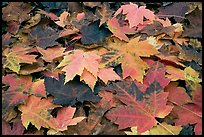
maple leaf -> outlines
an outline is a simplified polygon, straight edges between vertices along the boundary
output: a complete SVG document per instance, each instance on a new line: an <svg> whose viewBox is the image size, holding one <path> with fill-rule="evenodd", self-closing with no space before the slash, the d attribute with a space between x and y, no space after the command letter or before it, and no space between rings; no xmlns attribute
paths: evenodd
<svg viewBox="0 0 204 137"><path fill-rule="evenodd" d="M3 110L3 114L10 108L14 107L25 102L29 95L33 94L37 96L45 97L46 95L44 83L44 80L40 80L35 82L32 82L32 77L30 76L18 76L14 74L10 74L8 75L7 75L2 78L2 82L10 86L6 91L3 90L2 96L3 104L2 106Z"/></svg>
<svg viewBox="0 0 204 137"><path fill-rule="evenodd" d="M34 62L36 62L36 55L30 55L26 54L29 53L29 48L18 47L14 47L11 49L8 48L3 51L3 56L7 57L5 58L5 62L3 63L3 67L6 68L8 68L13 71L17 73L19 73L20 69L20 63L24 63L31 64Z"/></svg>
<svg viewBox="0 0 204 137"><path fill-rule="evenodd" d="M75 49L74 54L70 54L64 57L64 58L61 63L56 67L58 68L64 66L66 66L61 70L64 71L66 75L65 79L65 83L71 80L77 75L81 76L80 78L81 82L83 79L89 86L93 91L98 76L101 80L103 80L107 85L108 80L112 80L112 81L116 80L120 80L120 77L114 72L112 68L107 68L109 69L103 68L99 69L99 62L101 59L102 58L95 53L91 52L85 52L81 50L76 50ZM104 76L105 73L110 75L106 75Z"/></svg>
<svg viewBox="0 0 204 137"><path fill-rule="evenodd" d="M80 82L74 81L67 82L64 86L64 75L59 74L59 81L53 78L49 77L45 77L45 84L46 92L49 93L54 96L54 98L53 103L57 104L66 105L74 105L77 101L82 102L87 101L98 102L100 98L101 97L96 96L91 90L88 86Z"/></svg>
<svg viewBox="0 0 204 137"><path fill-rule="evenodd" d="M145 70L149 67L148 66L140 57L150 57L150 55L154 55L158 53L158 51L150 44L149 44L147 40L143 41L139 41L139 37L137 37L135 38L130 40L129 43L127 43L115 38L111 39L109 39L108 44L108 48L111 50L103 55L102 56L102 62L100 65L101 68L112 66L112 65L115 66L121 63L122 65L123 75L123 79L124 79L129 76L134 80L138 80L136 81L141 82L143 81L143 75L145 74Z"/></svg>
<svg viewBox="0 0 204 137"><path fill-rule="evenodd" d="M85 52L81 50L75 50L74 49L73 54L69 54L63 57L65 58L61 61L61 63L56 67L59 68L65 66L62 70L62 71L66 72L65 83L71 80L77 75L82 75L84 69L85 69L91 73L94 77L97 77L98 69L100 58L101 57L96 54L90 54L89 52Z"/></svg>
<svg viewBox="0 0 204 137"><path fill-rule="evenodd" d="M3 118L2 120L2 135L23 135L23 133L25 129L22 124L21 120L19 120L15 122L13 122L13 124L12 129L8 122L6 122Z"/></svg>
<svg viewBox="0 0 204 137"><path fill-rule="evenodd" d="M153 12L145 8L147 7L143 6L140 6L139 9L137 4L129 3L131 4L123 5L115 12L114 16L116 16L120 13L124 14L126 15L126 19L129 21L130 27L131 28L140 24L143 24L143 18L146 17L144 18L148 19L152 21L155 20L155 16Z"/></svg>
<svg viewBox="0 0 204 137"><path fill-rule="evenodd" d="M144 80L144 84L148 85L148 86L156 80L160 85L161 86L164 88L165 87L169 84L170 80L170 79L165 78L165 74L166 70L164 65L163 64L158 62L154 62L151 67L148 71L146 75L145 76Z"/></svg>
<svg viewBox="0 0 204 137"><path fill-rule="evenodd" d="M62 74L63 72L59 69L55 69L56 67L55 63L52 63L47 65L47 69L43 72L43 75L48 77L52 77L58 80L58 74Z"/></svg>
<svg viewBox="0 0 204 137"><path fill-rule="evenodd" d="M184 46L183 45L181 51L180 49L180 54L178 56L179 59L186 61L193 61L193 60L199 64L202 65L202 51L198 51L197 49Z"/></svg>
<svg viewBox="0 0 204 137"><path fill-rule="evenodd" d="M121 78L114 72L113 68L99 68L98 76L106 85L108 82L109 81L121 80Z"/></svg>
<svg viewBox="0 0 204 137"><path fill-rule="evenodd" d="M54 21L59 20L59 19L55 14L51 12L47 12L41 9L38 9L40 10L36 12L42 14L43 14L50 18L50 19Z"/></svg>
<svg viewBox="0 0 204 137"><path fill-rule="evenodd" d="M60 31L59 37L64 37L69 35L74 34L79 32L79 30L74 27L75 28L70 28L66 29L61 32Z"/></svg>
<svg viewBox="0 0 204 137"><path fill-rule="evenodd" d="M185 80L187 85L191 87L192 89L196 89L197 85L201 82L203 81L199 78L199 73L190 67L187 67L183 70L182 70L178 68L176 68L172 66L166 66L167 70L166 72L169 73L165 76L169 78L173 81L180 80L178 79L183 80Z"/></svg>
<svg viewBox="0 0 204 137"><path fill-rule="evenodd" d="M55 40L59 38L59 32L56 32L55 30L48 26L49 27L44 27L39 25L37 26L32 29L31 28L30 36L34 39L35 39L38 46L44 48L51 47L55 45L59 45L59 43L55 41Z"/></svg>
<svg viewBox="0 0 204 137"><path fill-rule="evenodd" d="M85 13L83 11L82 13L78 13L77 16L77 20L80 21L80 20L85 18Z"/></svg>
<svg viewBox="0 0 204 137"><path fill-rule="evenodd" d="M41 99L41 97L37 97L32 95L26 100L26 104L25 105L21 105L17 108L22 112L21 116L22 124L27 130L29 123L32 123L39 131L41 127L49 128L51 127L55 127L56 123L54 123L52 115L47 111L50 110L51 110L57 107L60 107L60 105L56 105L52 103L52 98L50 97L46 99Z"/></svg>
<svg viewBox="0 0 204 137"><path fill-rule="evenodd" d="M46 68L45 66L44 68L44 63L42 59L38 58L37 62L32 63L34 64L29 64L21 67L19 73L19 74L24 75L28 75L36 72L40 72L45 70Z"/></svg>
<svg viewBox="0 0 204 137"><path fill-rule="evenodd" d="M127 43L129 40L129 38L124 34L133 34L135 33L135 29L130 28L127 26L125 26L121 27L116 18L111 18L113 19L108 19L107 25L109 29L113 34L115 36L122 40L126 41Z"/></svg>
<svg viewBox="0 0 204 137"><path fill-rule="evenodd" d="M77 117L73 118L74 116L74 114L76 110L76 108L70 107L65 107L61 108L59 111L58 109L57 116L58 117L54 118L53 122L57 123L56 124L56 127L53 129L57 131L62 131L67 130L67 126L75 125L80 122L87 117Z"/></svg>
<svg viewBox="0 0 204 137"><path fill-rule="evenodd" d="M42 58L47 62L51 62L55 59L59 58L59 57L63 56L63 53L65 50L66 49L60 46L53 46L55 47L47 48L46 50L42 48L38 47L37 46L37 50L44 56Z"/></svg>
<svg viewBox="0 0 204 137"><path fill-rule="evenodd" d="M99 44L103 42L105 38L106 37L111 35L111 31L110 33L109 29L105 28L105 26L101 26L99 29L99 20L96 21L87 25L82 26L80 30L80 31L82 35L82 36L81 40L82 44Z"/></svg>
<svg viewBox="0 0 204 137"><path fill-rule="evenodd" d="M98 76L106 85L108 82L109 81L121 80L121 79L113 70L113 68L99 68ZM85 69L84 70L80 78L81 81L84 80L92 90L93 92L97 79L97 77L95 77L89 72Z"/></svg>
<svg viewBox="0 0 204 137"><path fill-rule="evenodd" d="M183 36L187 36L197 38L202 38L202 30L201 32L202 28L202 10L199 10L198 6L195 10L190 13L186 15L186 18L189 20L190 24L191 25L184 26L185 30L184 31Z"/></svg>
<svg viewBox="0 0 204 137"><path fill-rule="evenodd" d="M162 6L158 8L159 12L157 13L158 17L160 14L161 16L164 15L168 15L170 17L174 17L174 18L176 22L180 22L184 19L180 17L184 17L184 16L188 9L187 6L188 4L184 2L175 2L177 3L173 3L165 6Z"/></svg>
<svg viewBox="0 0 204 137"><path fill-rule="evenodd" d="M160 58L162 60L160 61L169 62L175 63L175 64L180 66L185 67L185 65L181 63L179 58L177 57L179 56L174 56L169 54L161 53L156 55L154 55Z"/></svg>
<svg viewBox="0 0 204 137"><path fill-rule="evenodd" d="M157 81L157 77L153 76L153 81L149 76L147 79L153 82L152 83L148 83L148 87L145 92L145 93L139 90L139 88L135 85L134 81L128 80L130 81L125 81L119 82L109 85L108 86L104 88L104 90L113 92L117 92L116 93L115 97L117 98L125 104L128 106L122 106L124 105L111 109L106 115L106 117L113 122L119 125L119 130L124 129L128 127L137 126L138 128L138 132L141 133L146 131L150 129L158 123L158 121L154 118L158 117L159 118L163 118L168 115L171 111L173 107L168 105L166 105L167 101L168 93L163 91L163 86L167 84L166 82L162 83L161 81ZM149 71L149 73L154 73L151 75L157 74L159 73L162 66L160 62L156 62ZM164 77L163 72L161 72L161 73L163 77L160 77L164 80L167 81ZM151 71L154 70L155 72ZM163 68L164 70L164 65Z"/></svg>
<svg viewBox="0 0 204 137"><path fill-rule="evenodd" d="M186 92L180 93L174 91L180 87L176 87L176 85L172 85L172 87L167 88L168 93L169 91L169 96L168 101L169 101L174 104L174 107L173 112L177 115L177 119L176 119L173 121L177 124L175 125L185 125L189 123L191 124L195 124L195 128L194 130L196 135L201 135L202 133L202 92L201 85L198 85L196 89L194 90L193 91L192 98L192 102L189 98L188 94ZM181 95L183 96L180 96Z"/></svg>
<svg viewBox="0 0 204 137"><path fill-rule="evenodd" d="M15 108L9 108L8 111L7 109L5 113L3 109L2 111L2 115L3 113L2 118L7 122L8 122L15 118L16 118L17 114L17 112L13 109Z"/></svg>

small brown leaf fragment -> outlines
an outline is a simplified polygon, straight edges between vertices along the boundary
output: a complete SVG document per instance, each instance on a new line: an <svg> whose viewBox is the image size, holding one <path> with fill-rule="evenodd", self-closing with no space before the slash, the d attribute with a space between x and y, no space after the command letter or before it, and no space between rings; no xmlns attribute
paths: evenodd
<svg viewBox="0 0 204 137"><path fill-rule="evenodd" d="M92 8L100 5L102 3L100 2L83 2L84 5Z"/></svg>
<svg viewBox="0 0 204 137"><path fill-rule="evenodd" d="M202 38L202 10L200 10L199 11L198 6L195 10L190 13L186 15L186 18L189 20L190 24L186 26L184 26L184 29L183 36L191 37L196 38Z"/></svg>

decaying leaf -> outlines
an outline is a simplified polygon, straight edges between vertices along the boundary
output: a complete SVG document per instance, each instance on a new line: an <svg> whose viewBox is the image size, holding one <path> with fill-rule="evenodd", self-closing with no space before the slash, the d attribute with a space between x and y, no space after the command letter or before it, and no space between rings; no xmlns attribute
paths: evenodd
<svg viewBox="0 0 204 137"><path fill-rule="evenodd" d="M29 15L28 13L32 10L32 6L30 4L22 2L10 2L7 6L2 9L2 14L3 12L2 19L8 22L10 21L14 21L13 20L18 22L21 23L24 21L29 19Z"/></svg>
<svg viewBox="0 0 204 137"><path fill-rule="evenodd" d="M82 34L82 38L81 40L82 44L95 44L93 43L97 44L102 43L105 38L106 37L111 35L111 33L108 29L103 26L102 25L99 29L99 20L96 21L87 25L83 26L82 27L80 30L80 31Z"/></svg>
<svg viewBox="0 0 204 137"><path fill-rule="evenodd" d="M45 84L46 92L49 93L54 96L54 98L53 103L63 105L64 107L64 105L68 106L69 105L73 105L77 102L79 101L80 102L88 101L97 102L100 100L100 97L96 96L92 91L87 85L77 81L73 81L67 82L64 86L64 77L63 75L59 75L59 80L53 79L55 78L47 77L45 79Z"/></svg>
<svg viewBox="0 0 204 137"><path fill-rule="evenodd" d="M55 41L55 40L59 38L59 33L55 31L55 30L50 27L43 28L42 26L35 26L37 27L33 28L30 34L32 38L34 38L36 41L37 45L43 48L51 47L55 45L59 45L59 43Z"/></svg>

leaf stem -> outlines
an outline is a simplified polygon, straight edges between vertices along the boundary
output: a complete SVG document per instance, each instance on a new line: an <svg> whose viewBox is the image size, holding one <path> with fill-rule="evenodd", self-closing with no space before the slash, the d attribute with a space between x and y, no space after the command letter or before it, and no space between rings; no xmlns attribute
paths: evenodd
<svg viewBox="0 0 204 137"><path fill-rule="evenodd" d="M181 18L185 19L186 18L181 16L175 15L156 15L159 17L170 17L175 16L173 17Z"/></svg>
<svg viewBox="0 0 204 137"><path fill-rule="evenodd" d="M170 133L173 135L176 135L174 133L162 124L161 123L157 121L157 123Z"/></svg>
<svg viewBox="0 0 204 137"><path fill-rule="evenodd" d="M173 101L169 100L167 100L174 104L192 113L196 115L201 118L202 118L202 116L194 112L189 109L184 107Z"/></svg>

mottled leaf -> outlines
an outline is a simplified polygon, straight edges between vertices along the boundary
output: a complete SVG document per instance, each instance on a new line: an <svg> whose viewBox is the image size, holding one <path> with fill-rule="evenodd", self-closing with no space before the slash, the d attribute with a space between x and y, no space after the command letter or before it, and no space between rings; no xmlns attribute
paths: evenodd
<svg viewBox="0 0 204 137"><path fill-rule="evenodd" d="M173 112L176 113L177 117L178 118L173 121L177 124L175 125L185 125L189 123L191 124L195 124L195 128L194 131L196 135L202 135L202 92L201 85L200 85L194 90L193 91L193 98L192 102L194 103L189 103L187 99L184 96L179 98L177 92L174 92L174 90L168 90L170 96L169 96L168 100L175 105L174 106ZM189 95L185 95L186 97ZM186 92L185 94L187 94Z"/></svg>
<svg viewBox="0 0 204 137"><path fill-rule="evenodd" d="M119 125L119 130L129 127L137 126L138 128L138 132L141 133L146 131L150 129L158 123L158 121L154 118L163 118L168 115L171 111L173 107L168 105L166 105L167 101L168 93L163 91L163 89L162 84L164 86L162 82L161 81L157 81L157 77L152 77L154 78L153 82L148 84L149 85L145 92L146 93L141 92L137 86L138 85L135 85L134 81L125 81L119 82L109 85L103 89L105 90L115 92L116 94L115 96L127 106L121 106L111 109L105 116L113 122ZM161 65L153 65L148 72L151 73L156 74L151 71L154 70L160 72ZM161 72L162 77L161 78L165 79ZM160 68L157 67L160 66ZM154 63L157 64L159 63Z"/></svg>
<svg viewBox="0 0 204 137"><path fill-rule="evenodd" d="M133 79L139 81L137 82L141 82L143 81L143 77L145 73L145 71L148 67L148 65L139 57L150 57L150 56L158 53L158 51L150 44L149 44L147 40L143 41L139 41L139 37L137 37L130 40L129 43L127 43L115 38L111 39L109 39L108 44L108 49L109 47L110 51L101 56L103 57L100 67L106 67L115 66L121 63L123 72L123 79L129 76Z"/></svg>
<svg viewBox="0 0 204 137"><path fill-rule="evenodd" d="M5 92L3 89L2 96L2 114L6 114L4 113L10 108L12 108L20 104L25 103L25 101L28 97L29 95L33 94L37 96L46 96L44 83L43 81L45 80L41 80L34 82L32 82L32 77L30 76L18 76L14 74L10 74L3 77L2 80L3 83L10 86Z"/></svg>
<svg viewBox="0 0 204 137"><path fill-rule="evenodd" d="M17 73L19 73L20 69L20 63L24 63L31 64L34 62L36 62L36 55L30 55L26 53L29 53L29 49L27 48L20 47L20 48L17 47L15 48L10 49L8 48L3 51L3 56L7 57L5 58L5 62L3 63L3 67L6 68L8 68L13 71Z"/></svg>
<svg viewBox="0 0 204 137"><path fill-rule="evenodd" d="M48 111L53 109L57 107L60 107L60 105L56 105L52 103L52 98L50 97L46 99L41 99L41 97L37 97L32 95L26 100L26 104L25 105L21 105L18 107L21 112L22 112L21 117L22 122L24 127L27 129L29 124L32 123L39 131L41 127L49 128L52 127L56 127L56 122L55 124L52 116Z"/></svg>

